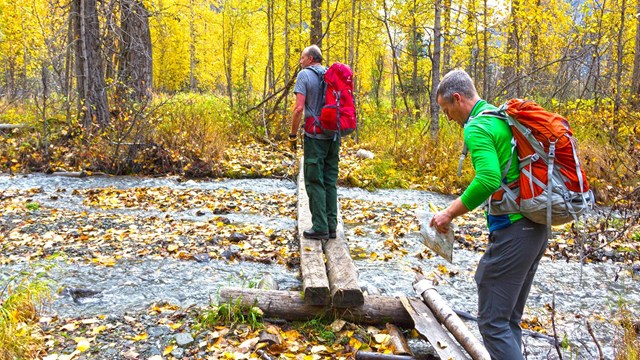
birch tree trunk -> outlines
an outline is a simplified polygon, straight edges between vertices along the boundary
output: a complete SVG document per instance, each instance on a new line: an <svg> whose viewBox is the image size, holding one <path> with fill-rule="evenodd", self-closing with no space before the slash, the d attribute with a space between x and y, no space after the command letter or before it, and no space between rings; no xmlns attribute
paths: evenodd
<svg viewBox="0 0 640 360"><path fill-rule="evenodd" d="M490 33L488 27L488 9L487 0L483 0L483 78L482 97L487 100L491 102L490 89L490 79L489 68L488 55L489 51L488 42L489 35Z"/></svg>
<svg viewBox="0 0 640 360"><path fill-rule="evenodd" d="M418 77L418 60L419 56L418 39L418 26L416 18L416 13L418 12L416 0L413 1L412 22L411 35L412 49L411 53L412 61L412 70L411 85L410 89L413 100L414 110L413 119L418 120L421 115L419 80Z"/></svg>
<svg viewBox="0 0 640 360"><path fill-rule="evenodd" d="M103 61L100 55L100 38L99 23L97 13L96 0L72 0L72 11L74 15L74 30L76 41L75 46L77 89L81 104L79 112L84 128L90 131L93 125L102 126L109 124L109 114L104 73Z"/></svg>
<svg viewBox="0 0 640 360"><path fill-rule="evenodd" d="M509 97L518 97L520 94L520 85L519 74L520 62L519 64L520 56L518 22L520 0L512 0L511 15L507 45L507 54L509 57L509 62L504 71L504 83L507 84L505 89Z"/></svg>
<svg viewBox="0 0 640 360"><path fill-rule="evenodd" d="M394 111L394 118L398 118L395 113L396 105L395 99L396 95L395 82L395 78L397 75L398 86L400 87L400 91L405 108L405 110L410 114L410 109L407 101L405 85L404 87L401 76L397 57L399 50L396 45L391 29L389 15L389 8L385 0L383 2L383 8L384 12L382 21L385 27L387 35L389 40L389 44L392 52L392 63L393 67L392 86L393 89L392 94L392 103Z"/></svg>
<svg viewBox="0 0 640 360"><path fill-rule="evenodd" d="M640 0L637 0L636 11L636 25L635 46L633 66L632 79L632 84L631 93L634 98L636 105L640 103Z"/></svg>
<svg viewBox="0 0 640 360"><path fill-rule="evenodd" d="M152 81L153 77L152 72L152 55L151 38L149 26L149 13L140 0L122 0L121 9L122 49L119 64L119 76L121 80L130 91L127 94L121 93L121 98L127 98L132 99L137 102L142 102L148 100L151 95ZM192 85L195 85L195 80L192 78ZM191 54L192 58L196 54Z"/></svg>
<svg viewBox="0 0 640 360"><path fill-rule="evenodd" d="M624 46L624 33L625 27L626 5L626 0L622 0L620 12L620 22L618 31L617 48L616 78L616 84L614 106L614 115L613 117L614 131L617 132L619 123L618 115L621 104L621 87L623 66Z"/></svg>
<svg viewBox="0 0 640 360"><path fill-rule="evenodd" d="M443 11L442 42L442 49L443 47L442 56L442 73L446 73L450 70L451 54L451 41L450 37L451 25L451 12L452 0L444 0L443 7Z"/></svg>
<svg viewBox="0 0 640 360"><path fill-rule="evenodd" d="M190 0L189 3L190 18L189 19L189 33L190 39L189 54L190 58L189 65L189 87L191 91L195 91L197 88L197 80L195 75L196 67L196 49L195 44L196 40L195 23L195 17L194 0Z"/></svg>
<svg viewBox="0 0 640 360"><path fill-rule="evenodd" d="M436 91L439 84L440 76L440 63L441 51L440 47L441 31L441 14L442 12L440 0L435 0L434 5L435 10L434 25L434 38L433 42L434 46L432 64L432 85L430 107L431 105L431 117L430 130L431 136L434 141L437 141L439 129L439 107L437 101L437 96Z"/></svg>
<svg viewBox="0 0 640 360"><path fill-rule="evenodd" d="M226 85L227 95L229 99L231 108L234 108L232 69L234 30L235 20L227 13L229 10L226 3L222 15L223 27L222 25L223 58L223 62L225 70Z"/></svg>
<svg viewBox="0 0 640 360"><path fill-rule="evenodd" d="M322 0L311 0L311 21L310 40L310 44L315 44L320 47L322 47Z"/></svg>
<svg viewBox="0 0 640 360"><path fill-rule="evenodd" d="M354 41L355 24L356 10L356 0L351 0L351 16L349 20L349 47L348 64L353 71L354 67L354 50L355 46Z"/></svg>

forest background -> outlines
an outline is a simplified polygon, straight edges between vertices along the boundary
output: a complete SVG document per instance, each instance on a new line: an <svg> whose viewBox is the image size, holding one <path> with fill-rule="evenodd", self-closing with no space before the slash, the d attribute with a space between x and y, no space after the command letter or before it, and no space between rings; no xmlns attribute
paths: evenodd
<svg viewBox="0 0 640 360"><path fill-rule="evenodd" d="M640 132L637 109L640 102L640 1L577 1L541 0L524 4L518 0L340 1L304 0L241 1L155 0L44 0L16 1L0 0L0 123L9 124L0 140L0 170L6 172L75 170L113 173L178 174L190 177L215 176L275 176L287 173L287 168L224 164L225 152L254 141L266 144L276 157L286 149L282 140L288 133L293 96L291 92L301 50L312 42L322 46L326 65L339 60L354 69L359 122L358 133L346 142L346 151L364 148L376 153L375 160L341 173L342 184L370 187L416 187L448 193L458 193L474 175L467 161L462 178L454 175L462 145L461 129L441 116L432 95L442 75L452 68L464 68L475 78L480 95L496 105L512 97L527 97L568 117L580 142L581 157L599 202L636 202L640 188Z"/></svg>

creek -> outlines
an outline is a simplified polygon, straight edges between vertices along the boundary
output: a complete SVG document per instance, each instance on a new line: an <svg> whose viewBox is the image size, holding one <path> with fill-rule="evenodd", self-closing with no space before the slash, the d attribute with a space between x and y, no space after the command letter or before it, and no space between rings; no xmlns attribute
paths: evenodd
<svg viewBox="0 0 640 360"><path fill-rule="evenodd" d="M167 258L123 259L108 267L58 260L45 276L59 289L47 311L61 317L76 317L126 313L145 309L155 302L167 302L183 306L195 305L204 306L217 300L217 292L223 286L246 286L268 273L273 276L282 290L299 290L301 285L298 269L276 264L266 264L244 261L213 260L205 262ZM607 360L614 358L614 340L620 331L612 320L623 302L636 314L640 308L640 285L637 274L615 263L581 264L542 258L528 301L525 318L537 318L545 324L551 319L550 304L555 303L554 321L559 339L566 339L572 348L564 353L565 358L590 359L599 357L596 345L586 326L588 320ZM73 190L110 188L121 189L165 187L170 189L233 190L250 190L258 196L279 193L295 196L296 186L292 181L269 179L195 181L181 182L174 178L149 178L96 176L77 178L34 174L17 176L0 176L0 191L38 189L29 199L44 208L65 209L76 211L120 213L140 217L158 216L164 213L159 210L137 209L106 210L86 205L81 197L71 195ZM452 264L436 256L426 259L416 255L424 250L420 233L414 232L402 237L402 246L408 255L382 261L354 257L359 274L359 282L368 293L378 291L384 295L413 295L414 269L420 269L425 274L439 274L437 289L452 308L475 314L477 302L476 287L473 277L480 253L459 248L456 243ZM339 187L339 198L391 203L401 206L422 205L430 201L441 206L448 204L452 197L416 190L385 190L371 191ZM376 232L378 224L345 224L345 235L351 248L384 254L386 236ZM295 231L296 219L282 216L239 212L224 215L235 223L266 224L269 228ZM557 358L556 350L547 340L526 336L525 341L529 359ZM27 270L31 264L18 262L0 265L0 281ZM201 221L203 216L195 215L198 209L186 208L171 214L175 217ZM80 296L65 289L88 288L93 292L87 296ZM468 321L468 325L478 337L477 324ZM60 193L60 189L65 189L65 196L51 196ZM449 270L448 274L442 274L442 266Z"/></svg>

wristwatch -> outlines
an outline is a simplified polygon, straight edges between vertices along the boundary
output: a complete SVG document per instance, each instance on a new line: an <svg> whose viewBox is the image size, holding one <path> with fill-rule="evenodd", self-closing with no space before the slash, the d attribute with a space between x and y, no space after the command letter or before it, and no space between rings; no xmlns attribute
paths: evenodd
<svg viewBox="0 0 640 360"><path fill-rule="evenodd" d="M297 134L293 133L294 134L289 134L289 139L293 139L297 138Z"/></svg>

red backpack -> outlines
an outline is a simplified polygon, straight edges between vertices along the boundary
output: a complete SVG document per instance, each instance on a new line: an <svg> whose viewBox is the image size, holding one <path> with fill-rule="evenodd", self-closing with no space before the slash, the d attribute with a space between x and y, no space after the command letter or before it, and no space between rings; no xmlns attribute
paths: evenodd
<svg viewBox="0 0 640 360"><path fill-rule="evenodd" d="M334 135L345 136L355 131L357 125L356 120L356 113L353 94L353 74L351 68L347 65L335 61L326 71L324 75L312 67L306 68L313 71L321 78L321 82L324 89L323 94L323 106L319 117L313 117L305 123L305 131L314 134L320 132L327 134Z"/></svg>
<svg viewBox="0 0 640 360"><path fill-rule="evenodd" d="M512 130L519 161L520 174L519 179L510 184L501 183L501 188L492 195L489 202L489 213L495 215L518 212L536 223L551 225L559 225L575 220L593 206L593 197L583 168L581 168L577 153L577 145L571 128L567 120L558 114L549 112L531 100L511 99L494 112L486 112L479 114L494 116L505 120ZM502 179L506 177L510 163L505 170Z"/></svg>

